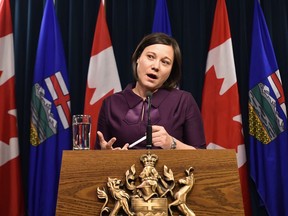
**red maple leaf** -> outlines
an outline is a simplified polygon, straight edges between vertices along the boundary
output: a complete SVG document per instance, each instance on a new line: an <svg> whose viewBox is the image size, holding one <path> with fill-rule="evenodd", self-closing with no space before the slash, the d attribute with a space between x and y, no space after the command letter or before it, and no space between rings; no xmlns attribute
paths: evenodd
<svg viewBox="0 0 288 216"><path fill-rule="evenodd" d="M206 74L205 82L205 86L209 88L204 88L202 106L202 110L204 125L206 140L207 144L212 142L225 148L229 149L233 148L237 150L237 146L244 143L244 140L242 132L242 123L233 119L241 114L240 109L239 102L238 89L237 82L233 85L222 95L219 94L221 88L223 83L223 78L219 79L216 77L215 68L212 66Z"/></svg>
<svg viewBox="0 0 288 216"><path fill-rule="evenodd" d="M1 117L0 126L0 140L5 143L8 144L11 137L17 137L17 120L16 116L10 113L8 113L13 111L14 110L16 111L15 97L15 93L14 88L15 79L16 78L12 77L4 83L5 84L0 85L0 94L1 98L0 113L0 119Z"/></svg>

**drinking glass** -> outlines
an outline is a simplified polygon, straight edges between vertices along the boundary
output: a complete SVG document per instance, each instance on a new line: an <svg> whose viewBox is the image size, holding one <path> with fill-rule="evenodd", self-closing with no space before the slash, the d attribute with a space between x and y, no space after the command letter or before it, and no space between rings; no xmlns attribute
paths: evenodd
<svg viewBox="0 0 288 216"><path fill-rule="evenodd" d="M90 115L76 114L78 115L73 115L72 119L73 135L73 150L89 150L90 148L90 141L91 121L91 117Z"/></svg>

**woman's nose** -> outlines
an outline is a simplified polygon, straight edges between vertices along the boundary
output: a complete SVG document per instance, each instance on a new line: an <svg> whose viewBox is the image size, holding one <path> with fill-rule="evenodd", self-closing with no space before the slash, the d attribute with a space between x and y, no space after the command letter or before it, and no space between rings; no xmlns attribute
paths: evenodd
<svg viewBox="0 0 288 216"><path fill-rule="evenodd" d="M153 66L152 65L152 70L156 71L157 73L159 70L159 69Z"/></svg>
<svg viewBox="0 0 288 216"><path fill-rule="evenodd" d="M159 70L159 61L155 61L153 65L152 66L152 70L156 71L157 73Z"/></svg>

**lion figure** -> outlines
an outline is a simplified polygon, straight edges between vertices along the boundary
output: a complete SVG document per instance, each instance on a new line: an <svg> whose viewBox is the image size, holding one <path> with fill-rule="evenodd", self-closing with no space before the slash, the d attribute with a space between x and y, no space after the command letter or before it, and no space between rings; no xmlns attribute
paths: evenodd
<svg viewBox="0 0 288 216"><path fill-rule="evenodd" d="M108 189L111 195L115 200L116 201L115 204L114 208L111 212L110 215L112 216L117 215L118 211L122 208L125 212L127 215L132 216L135 214L129 210L129 201L130 197L129 194L120 188L121 184L121 180L116 178L112 178L108 177L108 181L107 183Z"/></svg>

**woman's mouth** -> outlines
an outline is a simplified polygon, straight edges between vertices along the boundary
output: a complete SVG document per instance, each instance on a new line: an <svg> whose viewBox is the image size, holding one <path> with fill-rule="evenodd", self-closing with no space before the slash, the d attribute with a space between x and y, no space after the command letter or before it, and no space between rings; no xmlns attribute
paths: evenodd
<svg viewBox="0 0 288 216"><path fill-rule="evenodd" d="M148 77L152 79L157 79L157 76L153 74L147 74Z"/></svg>

